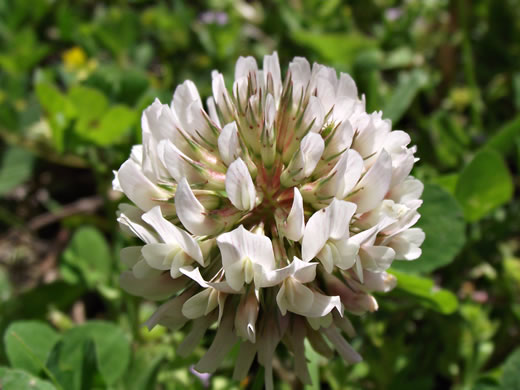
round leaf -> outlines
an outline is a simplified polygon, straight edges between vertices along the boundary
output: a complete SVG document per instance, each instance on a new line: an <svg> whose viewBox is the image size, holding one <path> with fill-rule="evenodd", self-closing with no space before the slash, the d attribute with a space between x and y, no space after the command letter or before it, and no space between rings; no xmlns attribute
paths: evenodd
<svg viewBox="0 0 520 390"><path fill-rule="evenodd" d="M48 382L35 377L28 373L24 371L17 369L11 369L3 367L0 367L0 389L5 390L54 390L56 389L52 384Z"/></svg>
<svg viewBox="0 0 520 390"><path fill-rule="evenodd" d="M504 365L503 373L502 378L502 389L506 390L520 390L520 349L516 349L507 359Z"/></svg>
<svg viewBox="0 0 520 390"><path fill-rule="evenodd" d="M4 338L7 354L9 361L13 367L23 369L37 375L44 366L49 354L55 343L59 340L60 336L47 324L36 321L20 321L10 325L6 331Z"/></svg>
<svg viewBox="0 0 520 390"><path fill-rule="evenodd" d="M465 218L471 222L479 220L497 207L506 203L510 200L513 194L513 185L511 175L501 156L494 150L488 149L478 152L473 159L462 171L456 187L455 195L463 208Z"/></svg>
<svg viewBox="0 0 520 390"><path fill-rule="evenodd" d="M92 321L77 327L72 328L63 335L64 343L63 348L61 352L62 356L60 359L67 359L71 356L76 356L78 347L82 347L79 353L82 353L84 342L90 339L94 340L96 355L97 367L106 383L110 385L116 382L125 372L130 360L130 344L124 332L118 327L110 323L101 321ZM78 364L81 363L81 359L77 359Z"/></svg>

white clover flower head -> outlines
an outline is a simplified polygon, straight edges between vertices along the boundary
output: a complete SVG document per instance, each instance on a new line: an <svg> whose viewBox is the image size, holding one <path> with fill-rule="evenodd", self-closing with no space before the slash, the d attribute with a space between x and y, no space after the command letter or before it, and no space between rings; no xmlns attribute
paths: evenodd
<svg viewBox="0 0 520 390"><path fill-rule="evenodd" d="M124 192L133 205L121 204L118 219L123 230L141 240L144 245L122 249L121 258L131 268L121 276L121 286L130 293L154 300L166 300L146 323L150 328L159 323L174 330L186 326L190 332L178 348L179 354L190 355L212 323L218 323L216 335L207 353L194 368L199 372L214 372L224 357L237 342L241 344L233 377L240 380L246 376L255 357L265 368L265 387L272 388L272 359L280 342L294 354L296 375L305 383L311 382L303 352L304 338L308 339L315 350L327 354L330 349L323 335L348 363L362 359L344 338L354 334L348 316L377 310L378 305L371 291L387 292L395 286L395 278L386 272L394 260L414 260L420 256L424 232L412 226L418 221L423 183L409 175L415 162L415 147L409 147L410 137L403 131L393 131L381 112L366 113L364 98L360 99L355 83L349 75L319 64L310 65L306 59L297 57L290 63L283 82L277 53L264 57L262 71L252 57L238 58L232 91L226 90L223 75L215 71L212 75L213 95L207 99L205 108L195 85L188 80L176 88L171 105L156 101L142 113L143 144L134 147L130 157L115 174L114 189Z"/></svg>

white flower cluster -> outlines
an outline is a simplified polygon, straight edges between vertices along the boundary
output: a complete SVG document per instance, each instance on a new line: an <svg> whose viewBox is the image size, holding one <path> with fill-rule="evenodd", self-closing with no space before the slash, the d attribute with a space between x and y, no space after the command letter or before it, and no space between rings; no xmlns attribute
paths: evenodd
<svg viewBox="0 0 520 390"><path fill-rule="evenodd" d="M238 58L232 92L226 89L222 73L212 73L213 96L208 98L205 109L195 85L189 80L176 88L171 105L162 104L157 100L144 111L142 118L142 144L134 147L130 157L116 173L114 188L123 192L134 205L121 204L118 221L123 229L143 241L145 245L124 248L120 257L131 269L122 274L121 285L127 292L150 299L166 300L146 324L151 328L159 324L175 329L186 326L189 332L177 351L182 354L190 354L213 323L218 323L218 329L208 352L195 367L200 372L213 372L237 341L241 343L234 374L235 379L245 378L255 357L265 368L265 386L272 389L272 361L278 344L283 343L294 355L294 371L305 384L310 382L304 355L304 338L308 339L316 351L330 358L332 345L347 362L358 362L361 358L341 334L352 336L354 331L345 313L359 314L378 309L371 291L387 292L395 286L395 278L386 271L394 260L413 260L420 256L424 234L421 229L412 227L418 219L423 184L409 175L416 159L407 132L391 130L391 121L382 119L382 112L366 113L364 98L359 99L356 84L349 75L319 64L310 65L306 59L297 57L290 64L283 82L278 57L275 53L264 57L262 71L252 57Z"/></svg>

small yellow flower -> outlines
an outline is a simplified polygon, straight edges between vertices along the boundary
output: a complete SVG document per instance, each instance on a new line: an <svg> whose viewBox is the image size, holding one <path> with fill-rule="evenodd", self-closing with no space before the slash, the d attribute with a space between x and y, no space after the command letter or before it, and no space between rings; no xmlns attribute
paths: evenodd
<svg viewBox="0 0 520 390"><path fill-rule="evenodd" d="M76 46L68 50L63 53L62 58L64 64L67 70L71 71L76 70L82 67L86 63L87 57L85 51L80 47Z"/></svg>

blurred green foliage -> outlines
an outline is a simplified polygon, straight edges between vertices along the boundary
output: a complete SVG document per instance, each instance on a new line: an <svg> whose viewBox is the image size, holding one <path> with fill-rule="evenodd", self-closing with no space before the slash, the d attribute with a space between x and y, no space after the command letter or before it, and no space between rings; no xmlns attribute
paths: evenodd
<svg viewBox="0 0 520 390"><path fill-rule="evenodd" d="M314 384L311 389L520 389L520 268L518 176L520 153L520 3L516 0L368 0L179 1L5 0L0 2L0 135L2 139L0 174L0 331L4 336L0 356L0 386L4 389L168 389L203 388L203 383L187 369L205 352L202 345L189 360L176 356L175 347L184 339L181 332L170 333L159 327L149 332L140 326L156 307L122 293L118 287L118 251L126 242L114 223L118 199L111 190L111 172L127 158L131 145L140 142L140 112L156 98L168 103L177 84L191 78L205 97L211 92L210 71L220 69L230 82L238 55L262 56L277 49L283 68L294 55L303 56L351 73L366 98L368 110L383 110L385 117L411 134L421 160L413 173L426 183L420 225L426 233L422 260L398 263L393 271L400 281L394 293L379 297L379 312L352 320L359 334L351 341L366 360L348 368L339 358L326 362L308 346L306 351ZM260 371L241 384L229 380L234 358L230 356L210 382L213 389L262 388ZM279 379L279 389L291 388Z"/></svg>

